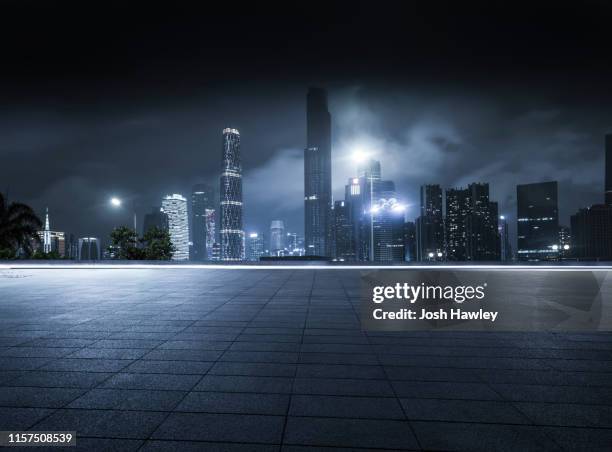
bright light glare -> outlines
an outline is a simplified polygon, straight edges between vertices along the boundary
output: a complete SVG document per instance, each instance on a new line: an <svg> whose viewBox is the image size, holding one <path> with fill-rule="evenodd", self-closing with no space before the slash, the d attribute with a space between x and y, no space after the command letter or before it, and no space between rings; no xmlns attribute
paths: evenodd
<svg viewBox="0 0 612 452"><path fill-rule="evenodd" d="M112 197L110 201L111 205L115 206L113 207L117 207L121 206L121 200L115 197Z"/></svg>
<svg viewBox="0 0 612 452"><path fill-rule="evenodd" d="M563 247L564 250L568 250L570 249L570 245L569 244L565 244Z"/></svg>
<svg viewBox="0 0 612 452"><path fill-rule="evenodd" d="M431 258L435 257L434 256L434 254L435 253L432 252L428 253L428 256Z"/></svg>
<svg viewBox="0 0 612 452"><path fill-rule="evenodd" d="M407 207L401 204L395 204L394 206L393 204L392 210L395 212L403 212L406 208Z"/></svg>
<svg viewBox="0 0 612 452"><path fill-rule="evenodd" d="M360 163L364 162L368 157L367 153L361 149L357 149L353 151L352 158L355 162Z"/></svg>
<svg viewBox="0 0 612 452"><path fill-rule="evenodd" d="M558 245L554 244L556 245L552 245L552 249L556 251L559 248Z"/></svg>

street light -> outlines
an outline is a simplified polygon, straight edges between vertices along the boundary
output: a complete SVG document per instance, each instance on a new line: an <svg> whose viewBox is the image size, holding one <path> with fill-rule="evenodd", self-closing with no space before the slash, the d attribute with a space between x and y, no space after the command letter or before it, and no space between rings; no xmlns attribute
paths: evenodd
<svg viewBox="0 0 612 452"><path fill-rule="evenodd" d="M116 197L112 197L110 200L110 204L115 208L117 208L121 207L122 203L123 203L122 200ZM135 202L134 201L133 208L133 220L134 232L138 231L137 230L137 218L135 206Z"/></svg>

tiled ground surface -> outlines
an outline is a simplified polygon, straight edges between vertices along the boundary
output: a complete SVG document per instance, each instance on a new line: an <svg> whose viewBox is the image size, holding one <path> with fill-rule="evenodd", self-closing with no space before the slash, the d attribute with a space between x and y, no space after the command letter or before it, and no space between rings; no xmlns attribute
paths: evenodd
<svg viewBox="0 0 612 452"><path fill-rule="evenodd" d="M612 446L612 336L608 334L436 333L363 333L358 318L358 271L288 270L154 270L34 270L0 271L0 429L77 430L77 445L84 450L184 450L311 451L325 448L515 450L610 450Z"/></svg>

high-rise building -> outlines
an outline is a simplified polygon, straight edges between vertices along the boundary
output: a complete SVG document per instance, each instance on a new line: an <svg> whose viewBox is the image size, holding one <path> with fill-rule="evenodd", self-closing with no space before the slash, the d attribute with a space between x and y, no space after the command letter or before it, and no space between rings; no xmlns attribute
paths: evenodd
<svg viewBox="0 0 612 452"><path fill-rule="evenodd" d="M217 242L214 242L211 251L211 260L216 262L221 260L221 244Z"/></svg>
<svg viewBox="0 0 612 452"><path fill-rule="evenodd" d="M304 154L305 239L306 254L314 256L331 256L331 215L332 205L331 180L331 116L328 110L326 90L319 88L309 88L307 96L307 144Z"/></svg>
<svg viewBox="0 0 612 452"><path fill-rule="evenodd" d="M151 213L145 214L143 224L143 236L150 228L157 228L168 232L169 223L168 225L168 216L162 211L161 207L153 207Z"/></svg>
<svg viewBox="0 0 612 452"><path fill-rule="evenodd" d="M214 192L211 186L204 184L198 184L193 187L191 203L191 218L192 242L193 244L190 250L190 260L203 261L208 259L207 244L208 230L207 232L208 216L207 211L214 211Z"/></svg>
<svg viewBox="0 0 612 452"><path fill-rule="evenodd" d="M172 258L174 260L187 260L189 257L189 233L188 224L187 199L179 194L167 195L162 200L162 209L168 218L170 239L175 249Z"/></svg>
<svg viewBox="0 0 612 452"><path fill-rule="evenodd" d="M348 221L352 229L353 251L357 260L367 260L367 251L368 249L363 242L366 239L361 235L367 231L362 231L362 224L366 213L363 199L365 191L366 179L357 177L349 179L348 183L345 187L345 201L347 208Z"/></svg>
<svg viewBox="0 0 612 452"><path fill-rule="evenodd" d="M559 231L558 208L558 185L556 181L537 183L517 185L517 259L522 260L556 260L558 256L558 237Z"/></svg>
<svg viewBox="0 0 612 452"><path fill-rule="evenodd" d="M206 209L205 212L206 236L206 259L211 261L212 257L212 249L214 244L216 240L216 213L215 209Z"/></svg>
<svg viewBox="0 0 612 452"><path fill-rule="evenodd" d="M78 239L78 260L97 260L101 259L100 239L92 237L84 237Z"/></svg>
<svg viewBox="0 0 612 452"><path fill-rule="evenodd" d="M404 225L404 235L405 261L412 262L417 261L417 233L416 226L415 222L407 221Z"/></svg>
<svg viewBox="0 0 612 452"><path fill-rule="evenodd" d="M571 217L571 252L573 256L581 260L590 261L612 260L612 206L598 204L587 208L581 209Z"/></svg>
<svg viewBox="0 0 612 452"><path fill-rule="evenodd" d="M271 256L280 256L284 255L285 245L285 233L284 222L281 220L272 220L270 227L270 241L269 250Z"/></svg>
<svg viewBox="0 0 612 452"><path fill-rule="evenodd" d="M509 236L508 223L505 215L500 215L498 223L498 229L500 240L500 261L512 261L512 248L510 243Z"/></svg>
<svg viewBox="0 0 612 452"><path fill-rule="evenodd" d="M412 255L412 260L427 261L438 260L442 260L444 256L444 225L442 211L442 188L438 185L423 185L420 189L420 196L421 208L420 215L416 221L416 256Z"/></svg>
<svg viewBox="0 0 612 452"><path fill-rule="evenodd" d="M405 256L404 237L405 207L399 203L395 198L383 198L370 210L373 217L373 234L374 242L373 253L374 261L405 261Z"/></svg>
<svg viewBox="0 0 612 452"><path fill-rule="evenodd" d="M299 252L299 248L298 237L297 233L291 232L287 232L286 235L286 245L285 247L289 255L300 255Z"/></svg>
<svg viewBox="0 0 612 452"><path fill-rule="evenodd" d="M612 134L607 134L605 138L605 204L612 207Z"/></svg>
<svg viewBox="0 0 612 452"><path fill-rule="evenodd" d="M446 259L453 261L463 261L467 260L467 239L466 220L470 209L469 190L460 188L456 189L446 189Z"/></svg>
<svg viewBox="0 0 612 452"><path fill-rule="evenodd" d="M485 183L472 183L466 188L450 189L446 191L446 255L448 260L457 261L496 261L500 259L500 244L498 226L498 204L489 201L489 185Z"/></svg>
<svg viewBox="0 0 612 452"><path fill-rule="evenodd" d="M242 178L242 172L240 150L240 134L238 130L231 128L225 128L223 134L222 171L220 179L220 229L221 261L240 261L245 259L245 238L243 228Z"/></svg>
<svg viewBox="0 0 612 452"><path fill-rule="evenodd" d="M51 253L56 253L62 258L66 257L66 241L64 232L56 231L52 231L50 228L50 221L48 208L46 208L44 229L42 231L38 231L37 234L40 240L40 244L38 245L38 249L46 254Z"/></svg>
<svg viewBox="0 0 612 452"><path fill-rule="evenodd" d="M246 258L250 261L259 261L261 257L265 255L264 239L263 235L253 232L248 235L247 240Z"/></svg>
<svg viewBox="0 0 612 452"><path fill-rule="evenodd" d="M347 201L335 201L333 212L332 239L334 249L332 254L333 258L344 261L354 261L356 257L355 252L355 243L353 237L353 226L350 221L350 211Z"/></svg>

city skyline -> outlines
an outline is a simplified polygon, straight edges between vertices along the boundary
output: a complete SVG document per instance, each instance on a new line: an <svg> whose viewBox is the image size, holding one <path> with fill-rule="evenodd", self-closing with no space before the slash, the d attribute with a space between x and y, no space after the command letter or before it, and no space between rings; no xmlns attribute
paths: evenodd
<svg viewBox="0 0 612 452"><path fill-rule="evenodd" d="M140 222L170 192L190 197L193 185L203 182L218 187L219 130L235 126L242 134L245 229L265 230L272 219L283 219L287 229L303 234L303 154L308 142L304 96L309 86L322 86L328 90L328 109L333 119L331 129L333 201L342 199L347 179L356 175L349 156L357 149L372 152L402 197L410 218L418 217L421 185L438 184L445 189L480 182L490 184L490 196L507 219L513 244L516 239L516 185L555 180L559 182L559 223L569 227L570 218L578 209L601 202L603 135L611 131L612 99L607 86L612 70L608 24L610 5L588 0L581 9L559 1L553 7L517 2L492 11L472 5L375 5L356 1L292 6L291 12L268 7L241 7L233 16L237 31L229 37L215 17L224 10L214 5L203 11L148 7L147 12L159 21L144 21L139 7L109 4L92 16L75 20L69 7L40 5L36 11L15 3L4 6L3 14L11 19L2 31L6 62L0 86L4 101L0 111L0 191L29 204L42 216L47 206L53 213L54 228L83 236L104 236L118 223L130 224L133 202ZM107 200L114 195L124 200L124 208L109 210ZM115 33L109 38L106 25L113 19ZM253 47L243 48L246 36Z"/></svg>

